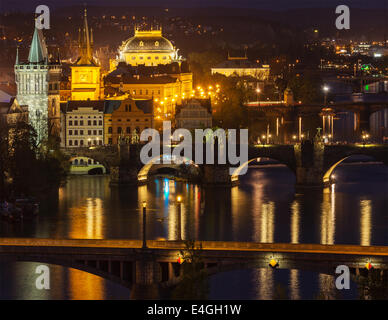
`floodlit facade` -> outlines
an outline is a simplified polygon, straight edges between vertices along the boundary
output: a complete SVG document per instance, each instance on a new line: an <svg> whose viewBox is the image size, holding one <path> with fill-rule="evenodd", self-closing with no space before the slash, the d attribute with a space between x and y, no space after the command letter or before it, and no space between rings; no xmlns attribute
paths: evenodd
<svg viewBox="0 0 388 320"><path fill-rule="evenodd" d="M87 13L85 8L84 19L84 24L83 28L79 30L79 57L74 65L71 66L71 100L98 100L103 98L103 91L101 79L101 69L93 57L93 29L89 31L87 17Z"/></svg>
<svg viewBox="0 0 388 320"><path fill-rule="evenodd" d="M250 76L260 81L265 81L269 79L270 69L269 65L259 65L258 63L249 61L246 56L244 57L231 57L229 56L227 60L210 69L212 74L221 74L227 77L232 76L244 77L242 76Z"/></svg>
<svg viewBox="0 0 388 320"><path fill-rule="evenodd" d="M85 101L81 100L79 101L69 101L65 103L61 103L61 122L62 126L61 135L61 147L81 147L103 145L104 137L104 101L99 100L95 101Z"/></svg>
<svg viewBox="0 0 388 320"><path fill-rule="evenodd" d="M16 60L14 68L17 91L16 97L19 104L28 106L28 118L30 123L36 130L38 141L42 141L50 134L59 134L60 130L60 97L59 92L60 88L61 68L59 56L56 60L49 60L48 53L42 31L35 28L29 52L28 60L25 62L20 62L18 51L16 56Z"/></svg>

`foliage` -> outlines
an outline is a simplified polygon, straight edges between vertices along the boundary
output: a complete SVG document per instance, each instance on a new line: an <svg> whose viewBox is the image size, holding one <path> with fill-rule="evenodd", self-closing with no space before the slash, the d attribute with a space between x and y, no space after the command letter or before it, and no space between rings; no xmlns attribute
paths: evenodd
<svg viewBox="0 0 388 320"><path fill-rule="evenodd" d="M388 277L387 273L381 275L381 271L376 269L370 269L366 275L360 275L356 276L356 283L358 284L359 298L362 300L380 300L384 299L388 300Z"/></svg>
<svg viewBox="0 0 388 320"><path fill-rule="evenodd" d="M201 257L202 249L201 243L196 249L195 246L195 242L190 240L185 242L186 248L180 252L181 256L183 260L182 266L183 270L183 278L180 282L175 288L172 294L172 298L175 299L189 300L198 299L206 299L209 291L208 277L206 272L204 269L204 264Z"/></svg>
<svg viewBox="0 0 388 320"><path fill-rule="evenodd" d="M58 138L52 137L37 143L37 136L33 127L26 122L19 119L13 123L2 122L0 132L0 187L1 194L11 196L28 195L38 195L43 192L58 187L65 179L69 170L69 163L67 157L60 151Z"/></svg>
<svg viewBox="0 0 388 320"><path fill-rule="evenodd" d="M307 72L303 74L298 74L292 75L288 82L288 86L290 87L293 92L295 101L301 101L305 104L312 103L323 103L322 84L322 79L316 74Z"/></svg>

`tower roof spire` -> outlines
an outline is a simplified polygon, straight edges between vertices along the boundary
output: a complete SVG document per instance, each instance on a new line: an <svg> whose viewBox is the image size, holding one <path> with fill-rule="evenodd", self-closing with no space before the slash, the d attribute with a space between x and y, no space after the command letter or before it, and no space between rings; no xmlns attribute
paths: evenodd
<svg viewBox="0 0 388 320"><path fill-rule="evenodd" d="M77 64L87 65L94 64L92 52L93 39L92 30L89 34L89 30L87 18L87 10L85 7L84 12L84 19L82 31L82 35L80 29L79 41L80 57L77 62Z"/></svg>
<svg viewBox="0 0 388 320"><path fill-rule="evenodd" d="M15 65L19 65L19 46L17 46L16 57Z"/></svg>
<svg viewBox="0 0 388 320"><path fill-rule="evenodd" d="M47 48L44 41L43 34L35 27L35 28L29 53L28 60L31 63L39 63L46 62L48 57L47 56Z"/></svg>

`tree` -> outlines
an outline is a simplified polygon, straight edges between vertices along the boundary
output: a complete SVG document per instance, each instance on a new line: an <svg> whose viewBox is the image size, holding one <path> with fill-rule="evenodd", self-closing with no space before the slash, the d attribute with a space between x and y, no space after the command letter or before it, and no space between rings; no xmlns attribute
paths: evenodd
<svg viewBox="0 0 388 320"><path fill-rule="evenodd" d="M195 242L190 240L185 242L186 249L180 251L180 254L183 260L182 266L183 270L183 277L181 281L175 288L173 291L172 296L173 299L180 299L187 300L200 299L198 300L206 299L209 291L208 276L204 268L204 264L201 257L202 251L202 247L201 243L196 249Z"/></svg>
<svg viewBox="0 0 388 320"><path fill-rule="evenodd" d="M358 285L359 297L363 300L388 300L388 276L385 271L385 274L381 273L381 270L375 269L370 269L366 275L360 275L356 276L356 282Z"/></svg>

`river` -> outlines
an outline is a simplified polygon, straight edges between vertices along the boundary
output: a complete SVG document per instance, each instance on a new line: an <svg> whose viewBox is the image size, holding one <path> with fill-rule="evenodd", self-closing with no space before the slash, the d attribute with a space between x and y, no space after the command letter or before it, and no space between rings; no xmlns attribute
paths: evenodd
<svg viewBox="0 0 388 320"><path fill-rule="evenodd" d="M379 245L388 245L388 169L385 165L348 163L340 166L335 172L335 183L323 190L312 190L296 193L294 186L295 177L287 167L281 165L257 166L250 169L247 175L243 176L238 187L205 189L197 185L162 178L154 179L146 186L109 188L109 176L72 176L64 187L60 188L59 192L42 203L40 215L35 221L12 225L3 221L0 225L0 237L73 238L82 239L141 239L141 213L139 209L143 201L147 201L147 239L162 239L173 240L177 238L176 195L182 195L182 239L237 241L304 243ZM51 290L36 290L35 285L37 263L23 262L12 263L1 262L0 267L0 299L129 299L129 290L93 275L80 271L59 266L51 266ZM293 299L309 299L324 295L336 296L335 290L328 290L334 283L329 276L305 271L291 270L251 269L218 274L210 278L210 299L269 299L284 296ZM357 298L357 291L353 283L352 288L345 293L341 293L343 298Z"/></svg>

